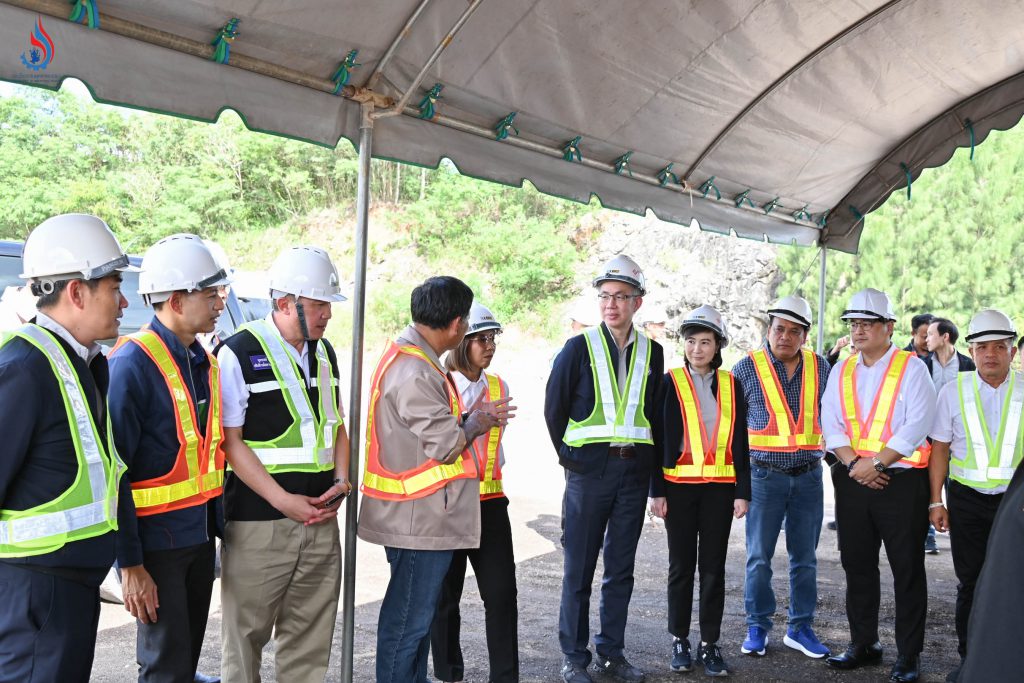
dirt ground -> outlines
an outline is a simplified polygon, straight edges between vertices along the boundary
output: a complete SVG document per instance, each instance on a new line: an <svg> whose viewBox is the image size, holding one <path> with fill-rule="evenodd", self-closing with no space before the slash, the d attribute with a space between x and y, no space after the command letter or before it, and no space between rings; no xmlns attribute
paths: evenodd
<svg viewBox="0 0 1024 683"><path fill-rule="evenodd" d="M505 473L517 560L521 670L523 681L558 682L561 656L556 638L563 554L558 545L560 503L564 480L543 425L541 409L548 363L554 351L509 339L502 344L494 369L508 379L520 413L504 439L508 462ZM788 577L784 535L779 539L773 584L780 604L766 657L744 657L738 650L746 631L743 607L744 521L734 521L727 566L726 601L721 646L735 681L885 681L896 654L893 638L894 610L891 575L883 553L880 568L882 580L881 641L886 650L882 665L839 673L782 645L788 601ZM627 630L627 657L655 682L704 679L702 670L680 675L669 671L670 641L666 628L667 549L664 529L658 521L646 524L637 555L636 580ZM941 681L956 662L956 638L953 623L956 584L947 537L939 534L940 555L927 557L929 610L922 665L923 681ZM353 679L373 682L376 621L387 580L387 567L381 547L358 543ZM815 627L819 637L835 651L843 649L849 637L845 611L845 581L837 550L835 532L823 528L818 553L819 602ZM104 605L92 679L99 682L121 682L135 679L135 627L120 605ZM474 579L468 577L462 606L466 682L487 682L487 666L482 607ZM220 671L220 610L216 587L200 668L206 674ZM328 681L340 681L341 621L339 616ZM596 630L601 567L599 563L591 609L591 631ZM263 680L275 681L271 643L264 655ZM832 519L832 490L825 476L825 519ZM691 641L696 635L696 614ZM595 674L595 681L609 680Z"/></svg>

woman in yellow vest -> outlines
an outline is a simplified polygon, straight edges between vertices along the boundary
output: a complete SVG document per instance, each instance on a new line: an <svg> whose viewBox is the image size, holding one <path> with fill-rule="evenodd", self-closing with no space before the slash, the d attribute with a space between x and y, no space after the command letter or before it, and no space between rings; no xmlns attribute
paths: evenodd
<svg viewBox="0 0 1024 683"><path fill-rule="evenodd" d="M651 512L665 520L669 550L668 599L668 629L673 637L671 669L678 672L690 671L692 664L689 636L695 572L699 567L700 587L699 612L700 638L696 656L709 676L727 676L729 672L718 645L724 606L725 565L732 519L745 516L751 496L745 406L742 389L731 373L722 369L721 349L729 343L724 322L717 309L704 305L687 314L679 331L684 340L685 366L666 373L663 410L664 436L663 478L652 481Z"/></svg>
<svg viewBox="0 0 1024 683"><path fill-rule="evenodd" d="M501 444L504 428L496 427L475 439L473 446L480 481L481 531L479 549L456 550L444 581L431 631L431 644L435 674L441 681L454 682L464 680L464 665L460 642L460 603L468 559L474 569L485 612L485 628L490 670L488 680L494 683L513 683L519 680L517 612L517 592L511 528L508 513L508 500L503 493L501 469L505 462ZM507 384L498 376L484 371L490 366L502 328L488 308L474 302L470 310L467 332L462 342L446 356L445 363L463 400L466 410L471 412L481 401L496 401L509 396Z"/></svg>

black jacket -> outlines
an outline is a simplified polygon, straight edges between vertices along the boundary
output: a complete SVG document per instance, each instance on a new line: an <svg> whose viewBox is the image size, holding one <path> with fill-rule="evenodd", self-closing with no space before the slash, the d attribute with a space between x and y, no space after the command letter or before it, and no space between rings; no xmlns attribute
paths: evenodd
<svg viewBox="0 0 1024 683"><path fill-rule="evenodd" d="M573 448L562 441L569 420L582 421L592 413L595 405L594 377L584 334L578 334L568 340L556 358L546 388L544 414L551 441L559 457L559 461L566 469L580 473L602 472L609 456L608 443L594 443ZM661 345L651 341L651 358L644 395L644 414L652 428L654 445L636 444L636 449L643 467L653 470L661 462L661 426L660 395L663 385L661 380L664 370L664 354ZM600 328L608 344L613 368L618 364L618 349L607 327L602 323ZM631 360L636 348L635 343L630 346Z"/></svg>
<svg viewBox="0 0 1024 683"><path fill-rule="evenodd" d="M956 355L959 362L959 372L970 372L976 370L976 365L972 359L968 356L956 351ZM933 364L935 357L934 353L928 357L922 359L926 366L929 372L930 376L933 369Z"/></svg>

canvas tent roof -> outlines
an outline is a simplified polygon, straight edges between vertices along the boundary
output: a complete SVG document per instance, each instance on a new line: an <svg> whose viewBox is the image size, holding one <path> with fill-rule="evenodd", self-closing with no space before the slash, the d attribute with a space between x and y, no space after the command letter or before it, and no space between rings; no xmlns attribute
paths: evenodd
<svg viewBox="0 0 1024 683"><path fill-rule="evenodd" d="M399 0L306 0L285 3L256 0L98 0L99 26L95 31L67 20L71 6L63 0L0 0L0 79L53 87L67 76L87 82L96 99L212 121L227 107L240 113L249 127L329 145L357 139L363 88L396 38L402 38L371 90L397 101L468 7L473 12L409 98L402 115L376 120L373 155L432 167L448 156L464 174L517 185L527 178L542 191L587 202L595 194L605 206L641 213L650 208L663 219L759 239L856 250L864 216L926 168L942 164L957 147L980 143L991 129L1014 126L1024 111L1024 3L1007 0L914 0L827 2L816 0L698 0L662 3L624 3L617 0ZM211 61L211 41L232 17L240 20L227 65ZM353 48L359 64L339 98L330 77ZM421 120L417 103L435 82L444 85L434 121ZM512 111L519 134L498 142L493 130ZM564 161L562 147L579 134L582 163ZM41 52L30 42L37 27L51 40ZM630 152L628 167L616 174L615 161Z"/></svg>

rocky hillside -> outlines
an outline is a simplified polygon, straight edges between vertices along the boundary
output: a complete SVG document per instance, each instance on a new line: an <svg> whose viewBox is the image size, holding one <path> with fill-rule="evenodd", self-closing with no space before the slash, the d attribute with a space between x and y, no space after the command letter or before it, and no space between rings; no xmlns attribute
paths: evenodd
<svg viewBox="0 0 1024 683"><path fill-rule="evenodd" d="M666 329L674 337L684 314L699 305L708 304L720 310L725 318L733 346L739 351L747 351L759 345L767 328L767 317L763 312L774 299L782 276L776 264L776 246L706 232L661 221L652 216L641 217L612 211L600 211L583 217L579 233L598 235L595 246L577 269L578 292L589 292L591 279L605 261L618 254L628 254L644 268L649 293L643 307L663 307L668 319Z"/></svg>

